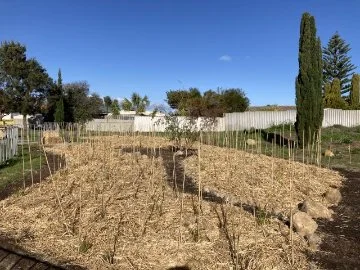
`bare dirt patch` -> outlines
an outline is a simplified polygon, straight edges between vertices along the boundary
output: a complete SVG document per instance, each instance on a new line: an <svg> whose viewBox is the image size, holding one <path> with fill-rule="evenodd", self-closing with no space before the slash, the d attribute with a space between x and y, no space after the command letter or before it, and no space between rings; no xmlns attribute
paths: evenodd
<svg viewBox="0 0 360 270"><path fill-rule="evenodd" d="M341 189L342 200L338 206L333 208L335 214L333 215L334 221L320 220L318 222L319 226L318 230L322 236L321 250L315 253L310 253L309 257L324 269L360 269L360 171L347 171L342 169L338 171L347 178L346 179Z"/></svg>

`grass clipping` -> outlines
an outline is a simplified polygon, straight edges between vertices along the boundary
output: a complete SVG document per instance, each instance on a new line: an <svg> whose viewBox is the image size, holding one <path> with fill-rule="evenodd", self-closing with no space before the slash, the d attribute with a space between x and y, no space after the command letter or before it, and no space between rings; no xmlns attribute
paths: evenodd
<svg viewBox="0 0 360 270"><path fill-rule="evenodd" d="M157 138L135 137L108 137L78 145L55 147L51 150L65 155L68 167L54 174L53 179L28 189L23 193L15 195L3 201L0 219L0 231L10 237L27 250L54 258L59 261L77 264L92 269L167 269L171 267L187 265L192 269L229 269L236 265L237 269L308 269L308 263L304 252L307 248L303 239L294 234L293 245L280 232L282 227L277 220L270 218L263 222L249 213L230 204L220 204L204 201L199 202L198 197L192 194L175 193L169 185L162 158L138 154L137 147L146 147L151 151L169 145L165 140ZM230 187L236 196L242 195L238 189L247 188L250 192L252 183L254 187L254 197L268 199L270 195L268 187L261 187L260 176L268 177L269 173L265 160L271 163L271 158L248 156L252 160L242 164L235 158L231 172L220 163L221 159L230 161L236 155L247 157L248 154L237 151L206 147L202 148L201 176L206 184L230 192ZM251 168L256 170L253 175L258 175L256 179L236 181L233 174L237 171L238 178ZM197 163L195 155L186 161L185 173L191 174L193 165ZM122 152L123 147L132 147L133 153ZM319 185L324 185L324 179L312 179ZM289 173L279 169L278 175ZM284 195L288 192L287 187L283 185ZM219 161L214 165L216 152ZM213 175L211 170L216 170L217 176ZM254 162L259 162L259 167L255 167ZM311 167L311 172L316 169Z"/></svg>

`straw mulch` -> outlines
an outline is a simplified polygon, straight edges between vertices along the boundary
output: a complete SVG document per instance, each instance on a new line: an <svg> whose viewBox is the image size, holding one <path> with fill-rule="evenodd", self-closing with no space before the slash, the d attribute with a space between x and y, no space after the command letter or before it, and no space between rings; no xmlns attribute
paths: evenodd
<svg viewBox="0 0 360 270"><path fill-rule="evenodd" d="M276 219L269 219L262 223L251 214L229 204L221 205L204 201L200 203L197 196L181 193L176 194L168 184L162 159L141 155L135 151L138 146L154 148L169 144L165 139L140 137L111 137L95 139L80 145L61 145L51 148L52 151L63 154L66 158L68 168L54 174L51 180L28 189L22 194L15 195L3 201L0 217L0 231L13 238L22 246L32 252L44 254L62 261L69 261L91 269L165 269L178 265L187 265L193 269L229 269L237 263L239 269L309 269L305 254L307 246L303 239L294 234L292 242L280 233L282 226ZM268 185L270 171L269 166L265 161L272 163L270 158L249 155L241 152L204 146L201 151L201 177L206 184L239 196L245 196L259 199L261 195L267 198L276 191L288 194L287 184L281 187L279 181L290 173L283 171L287 167L276 165L275 176L272 184ZM339 183L338 177L323 169L332 180L310 186L309 195L320 194L325 183ZM190 157L185 166L190 174L197 161L196 157ZM133 147L134 153L123 152L121 147ZM244 172L251 168L256 170L255 177L250 178L251 172ZM302 185L294 183L294 190L300 189ZM320 175L314 173L317 169L309 167L312 175ZM284 210L288 199L284 196ZM250 184L256 188L251 192ZM250 193L237 190L242 188ZM266 184L265 189L260 186ZM216 162L215 153L218 157Z"/></svg>
<svg viewBox="0 0 360 270"><path fill-rule="evenodd" d="M43 132L42 143L46 145L47 144L55 144L62 143L63 141L58 130L53 130L55 131L45 131Z"/></svg>
<svg viewBox="0 0 360 270"><path fill-rule="evenodd" d="M189 157L184 163L188 174L198 183L200 178L202 187L215 193L224 196L226 200L236 203L237 202L249 204L276 214L290 215L290 209L295 209L304 199L309 198L316 201L320 201L329 206L323 199L323 194L331 187L340 187L343 179L337 172L327 169L282 159L274 158L259 154L253 154L243 151L236 150L204 145L202 145L200 151L200 158L196 156Z"/></svg>

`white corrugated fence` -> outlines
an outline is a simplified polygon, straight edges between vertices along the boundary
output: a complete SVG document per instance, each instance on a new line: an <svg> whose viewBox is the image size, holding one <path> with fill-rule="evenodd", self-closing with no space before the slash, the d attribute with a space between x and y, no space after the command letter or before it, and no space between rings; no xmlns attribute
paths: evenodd
<svg viewBox="0 0 360 270"><path fill-rule="evenodd" d="M291 123L295 123L296 119L296 110L291 110L287 111L256 111L237 113L227 113L222 117L216 118L215 124L210 126L207 130L218 131L247 130L252 128L259 129L269 128L274 125L279 125ZM118 131L122 132L126 131L145 132L164 132L166 127L165 117L135 116L134 115L133 120L113 119L95 119L86 124L86 130L107 131ZM322 127L327 127L335 125L340 125L348 127L356 126L360 126L360 110L347 110L325 109ZM196 121L197 128L202 127L205 120L205 118L198 118ZM178 119L180 126L187 121L185 117L178 117Z"/></svg>

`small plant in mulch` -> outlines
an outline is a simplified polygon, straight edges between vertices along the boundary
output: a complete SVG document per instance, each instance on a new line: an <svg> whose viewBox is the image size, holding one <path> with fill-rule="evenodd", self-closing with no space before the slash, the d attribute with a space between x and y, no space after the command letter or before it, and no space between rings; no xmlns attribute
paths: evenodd
<svg viewBox="0 0 360 270"><path fill-rule="evenodd" d="M86 253L93 245L85 236L84 238L81 242L79 248L79 252L82 253Z"/></svg>
<svg viewBox="0 0 360 270"><path fill-rule="evenodd" d="M255 210L255 214L256 220L259 226L260 225L265 225L269 223L270 221L270 216L266 210L267 209L262 209L257 207Z"/></svg>
<svg viewBox="0 0 360 270"><path fill-rule="evenodd" d="M113 251L107 250L107 252L106 250L102 256L102 259L106 262L110 264L114 264L114 259L115 253Z"/></svg>

